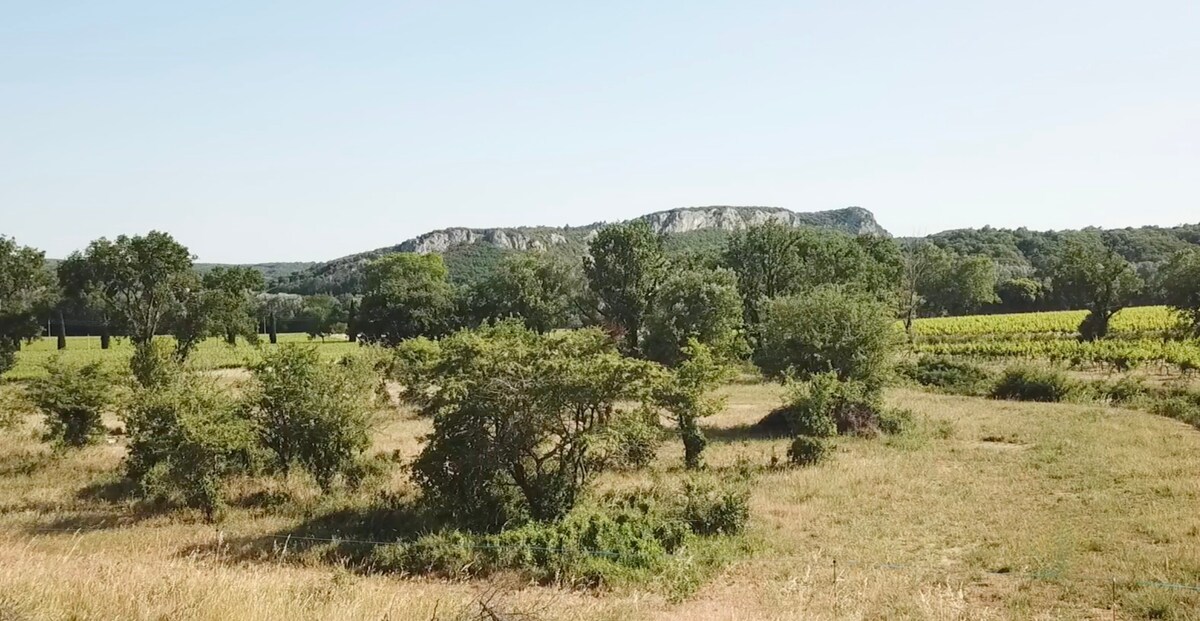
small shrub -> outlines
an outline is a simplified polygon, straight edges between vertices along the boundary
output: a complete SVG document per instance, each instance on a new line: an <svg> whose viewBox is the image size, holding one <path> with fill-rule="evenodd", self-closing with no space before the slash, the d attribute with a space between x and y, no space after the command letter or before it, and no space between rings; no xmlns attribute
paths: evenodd
<svg viewBox="0 0 1200 621"><path fill-rule="evenodd" d="M881 432L888 435L899 435L907 433L913 430L916 426L916 420L915 415L911 410L903 409L886 409L879 413L878 423L878 427Z"/></svg>
<svg viewBox="0 0 1200 621"><path fill-rule="evenodd" d="M1157 399L1151 404L1151 411L1158 415L1175 419L1200 428L1200 395L1190 395L1186 393L1176 393Z"/></svg>
<svg viewBox="0 0 1200 621"><path fill-rule="evenodd" d="M255 384L247 401L251 417L255 421L261 443L273 453L275 465L285 474L295 464L311 474L323 489L329 489L337 475L348 471L370 442L371 407L378 381L369 368L359 364L331 364L323 362L313 347L286 345L264 356L263 361L252 368Z"/></svg>
<svg viewBox="0 0 1200 621"><path fill-rule="evenodd" d="M988 372L980 367L966 362L943 356L923 356L914 364L909 367L898 367L902 373L921 385L940 389L951 393L968 395L978 393L989 377Z"/></svg>
<svg viewBox="0 0 1200 621"><path fill-rule="evenodd" d="M388 375L403 387L402 399L418 407L423 407L438 389L435 370L441 356L441 349L438 342L424 337L419 337L402 341L392 349L392 359Z"/></svg>
<svg viewBox="0 0 1200 621"><path fill-rule="evenodd" d="M1048 402L1060 402L1066 400L1076 388L1065 374L1058 370L1029 366L1013 366L1007 368L990 393L993 398L1025 401Z"/></svg>
<svg viewBox="0 0 1200 621"><path fill-rule="evenodd" d="M253 464L256 449L254 433L248 420L239 415L236 403L212 384L193 376L183 376L168 384L138 391L125 420L129 438L128 454L125 464L126 473L143 496L164 501L177 501L202 510L209 520L216 519L224 507L225 481L230 475L248 471Z"/></svg>
<svg viewBox="0 0 1200 621"><path fill-rule="evenodd" d="M830 450L826 442L821 438L806 436L797 436L793 440L788 450L789 461L795 466L811 466L819 463L827 458Z"/></svg>
<svg viewBox="0 0 1200 621"><path fill-rule="evenodd" d="M682 495L683 503L680 512L681 517L696 535L733 535L741 532L749 518L749 489L742 485L727 484L719 486L707 481L693 479L685 482Z"/></svg>
<svg viewBox="0 0 1200 621"><path fill-rule="evenodd" d="M1104 386L1102 392L1105 397L1114 403L1121 404L1126 404L1134 402L1144 397L1148 394L1148 389L1141 380L1130 376L1127 376L1114 383L1108 384Z"/></svg>
<svg viewBox="0 0 1200 621"><path fill-rule="evenodd" d="M46 439L64 446L79 447L94 442L105 433L101 417L103 410L114 402L112 380L100 361L83 364L70 364L57 357L46 365L47 376L31 382L28 393L31 402L44 414L47 430Z"/></svg>
<svg viewBox="0 0 1200 621"><path fill-rule="evenodd" d="M827 437L842 433L870 434L878 429L878 414L882 408L879 394L862 382L840 380L833 372L813 376L811 380L789 383L786 391L784 411L791 436Z"/></svg>
<svg viewBox="0 0 1200 621"><path fill-rule="evenodd" d="M172 353L171 349L158 340L135 345L134 352L130 359L130 370L138 385L145 387L164 386L170 384L176 380L182 371L181 365Z"/></svg>

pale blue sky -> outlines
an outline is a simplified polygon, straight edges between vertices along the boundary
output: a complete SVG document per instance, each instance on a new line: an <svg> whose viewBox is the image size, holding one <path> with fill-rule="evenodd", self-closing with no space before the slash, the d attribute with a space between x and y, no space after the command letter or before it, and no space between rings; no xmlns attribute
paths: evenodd
<svg viewBox="0 0 1200 621"><path fill-rule="evenodd" d="M583 224L680 206L723 204L783 206L802 211L862 205L897 235L987 224L1039 228L1200 222L1200 2L1075 0L982 2L329 2L0 2L0 231L59 257L101 235L167 229L206 261L320 260L382 246L440 227Z"/></svg>

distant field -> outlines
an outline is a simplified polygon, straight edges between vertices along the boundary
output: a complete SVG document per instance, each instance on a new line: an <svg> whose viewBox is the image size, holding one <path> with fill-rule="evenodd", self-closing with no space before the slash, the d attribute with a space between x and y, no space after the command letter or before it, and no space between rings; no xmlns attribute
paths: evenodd
<svg viewBox="0 0 1200 621"><path fill-rule="evenodd" d="M1158 365L1162 371L1190 372L1200 368L1200 340L1171 340L1168 333L1177 323L1167 307L1125 308L1114 317L1109 338L1093 342L1079 342L1076 330L1086 311L1068 311L921 319L914 322L915 350L924 353L992 359L1017 358L1046 360L1079 366L1097 365L1123 369Z"/></svg>
<svg viewBox="0 0 1200 621"><path fill-rule="evenodd" d="M29 379L43 374L43 365L57 355L69 360L84 361L102 360L116 368L124 367L134 350L127 339L113 339L111 350L101 350L99 337L68 337L67 350L57 351L55 338L43 338L23 346L17 357L17 362L13 369L3 375L3 379L18 380ZM241 340L235 348L218 339L209 339L199 345L190 358L190 363L196 368L202 370L242 367L261 359L261 348L270 348L267 337L263 336L257 348ZM279 334L279 343L306 343L316 346L322 355L329 358L335 358L359 350L359 344L347 342L344 337L332 337L325 340L310 340L306 334ZM160 337L169 342L171 337Z"/></svg>

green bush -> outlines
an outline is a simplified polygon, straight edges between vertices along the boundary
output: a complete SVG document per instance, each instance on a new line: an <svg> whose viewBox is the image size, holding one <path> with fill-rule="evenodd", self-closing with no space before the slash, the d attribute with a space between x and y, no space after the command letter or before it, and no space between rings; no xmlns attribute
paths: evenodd
<svg viewBox="0 0 1200 621"><path fill-rule="evenodd" d="M890 313L885 305L870 295L851 292L839 287L824 286L804 295L778 298L769 301L765 308L765 317L759 331L758 346L754 360L768 377L781 378L791 375L802 380L824 373L835 373L839 380L860 382L872 390L880 390L887 379L893 349L898 339Z"/></svg>
<svg viewBox="0 0 1200 621"><path fill-rule="evenodd" d="M160 341L151 341L146 343L136 344L129 363L130 370L138 385L145 387L165 386L175 381L182 372L181 365L172 353L171 349Z"/></svg>
<svg viewBox="0 0 1200 621"><path fill-rule="evenodd" d="M469 529L490 530L527 521L554 521L570 512L590 478L613 462L600 441L608 427L617 419L618 404L645 407L649 404L649 381L656 377L654 364L621 357L606 334L596 329L538 334L517 322L507 321L475 330L463 330L441 341L442 356L435 370L444 386L423 410L433 418L434 429L413 466L414 478L428 499L458 526Z"/></svg>
<svg viewBox="0 0 1200 621"><path fill-rule="evenodd" d="M900 435L912 431L916 426L916 421L914 413L910 410L904 409L885 409L880 412L878 420L878 427L881 432L888 435Z"/></svg>
<svg viewBox="0 0 1200 621"><path fill-rule="evenodd" d="M782 410L787 420L790 434L796 436L828 437L841 433L871 434L877 431L879 413L882 409L881 396L862 382L840 380L833 372L812 376L810 380L788 382L785 393L785 405Z"/></svg>
<svg viewBox="0 0 1200 621"><path fill-rule="evenodd" d="M991 391L992 398L1026 401L1047 402L1058 402L1066 400L1075 391L1075 386L1063 372L1053 369L1023 365L1008 367Z"/></svg>
<svg viewBox="0 0 1200 621"><path fill-rule="evenodd" d="M64 446L80 447L95 441L103 435L105 430L101 417L102 411L114 403L114 383L100 360L85 364L70 364L56 357L45 365L46 376L31 381L28 391L29 399L44 416L47 430L46 439Z"/></svg>
<svg viewBox="0 0 1200 621"><path fill-rule="evenodd" d="M815 465L826 459L830 452L828 444L821 438L800 435L794 438L788 450L789 461L795 466L810 466Z"/></svg>
<svg viewBox="0 0 1200 621"><path fill-rule="evenodd" d="M1194 426L1200 429L1200 394L1178 391L1152 401L1150 408L1153 413L1178 420Z"/></svg>
<svg viewBox="0 0 1200 621"><path fill-rule="evenodd" d="M1126 376L1116 382L1102 386L1102 390L1104 397L1113 402L1119 404L1129 404L1147 396L1149 390L1141 380L1137 378Z"/></svg>
<svg viewBox="0 0 1200 621"><path fill-rule="evenodd" d="M329 489L337 475L345 473L368 446L373 401L378 380L371 369L355 363L331 364L321 361L315 347L285 345L264 355L263 360L252 367L254 382L247 401L251 419L255 422L261 444L273 453L275 465L285 473L293 466L299 466L312 475L323 489Z"/></svg>
<svg viewBox="0 0 1200 621"><path fill-rule="evenodd" d="M979 393L989 378L989 373L982 368L967 362L944 356L924 356L911 366L898 366L898 370L912 380L924 386L937 388L951 393L968 395Z"/></svg>
<svg viewBox="0 0 1200 621"><path fill-rule="evenodd" d="M125 420L129 439L128 453L125 464L126 473L143 496L166 501L177 501L184 505L201 509L209 520L218 517L224 505L225 480L231 475L248 471L254 462L256 453L255 436L250 422L239 413L237 403L211 383L194 376L181 376L167 384L138 390Z"/></svg>
<svg viewBox="0 0 1200 621"><path fill-rule="evenodd" d="M632 410L615 412L612 419L601 432L598 447L609 460L609 465L616 468L633 469L642 469L648 467L655 459L658 449L662 444L664 431L659 421L657 412L649 408L643 408Z"/></svg>
<svg viewBox="0 0 1200 621"><path fill-rule="evenodd" d="M733 535L742 532L749 517L749 488L744 485L726 484L720 487L709 481L694 479L685 482L682 495L683 503L680 509L680 516L690 527L693 533L700 535Z"/></svg>
<svg viewBox="0 0 1200 621"><path fill-rule="evenodd" d="M15 365L16 359L16 349L8 339L0 338L0 375L8 371Z"/></svg>

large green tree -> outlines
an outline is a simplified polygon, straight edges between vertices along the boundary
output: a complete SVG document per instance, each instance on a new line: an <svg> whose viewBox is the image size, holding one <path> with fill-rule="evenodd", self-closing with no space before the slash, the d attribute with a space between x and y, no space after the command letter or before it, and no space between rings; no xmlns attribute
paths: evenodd
<svg viewBox="0 0 1200 621"><path fill-rule="evenodd" d="M1089 311L1079 328L1081 339L1094 340L1106 337L1111 318L1123 308L1133 303L1143 285L1132 265L1113 249L1107 246L1099 236L1091 234L1077 234L1067 238L1049 269L1053 290L1068 307L1085 309Z"/></svg>
<svg viewBox="0 0 1200 621"><path fill-rule="evenodd" d="M674 269L660 286L647 316L643 348L648 358L669 366L679 365L686 357L685 351L692 340L708 347L718 358L727 360L744 355L745 346L742 332L742 304L737 287L737 278L730 269Z"/></svg>
<svg viewBox="0 0 1200 621"><path fill-rule="evenodd" d="M961 257L927 242L921 242L904 250L900 275L899 314L903 318L906 332L910 338L914 318L921 315L967 314L996 301L997 273L994 261L986 256Z"/></svg>
<svg viewBox="0 0 1200 621"><path fill-rule="evenodd" d="M1200 249L1188 249L1175 254L1162 269L1159 276L1159 282L1165 302L1179 315L1184 329L1193 336L1200 337Z"/></svg>
<svg viewBox="0 0 1200 621"><path fill-rule="evenodd" d="M168 318L182 306L184 296L198 285L193 270L193 258L187 249L167 233L153 231L143 236L119 236L114 240L102 238L92 242L83 252L74 255L68 260L85 262L83 289L104 311L118 319L120 328L137 347L150 343L164 326Z"/></svg>
<svg viewBox="0 0 1200 621"><path fill-rule="evenodd" d="M432 336L442 334L450 327L455 311L454 291L449 282L446 267L440 255L428 254L399 253L382 257L367 265L365 276L366 288L358 317L358 329L365 341L392 346L406 339L418 336Z"/></svg>
<svg viewBox="0 0 1200 621"><path fill-rule="evenodd" d="M228 344L235 345L237 337L241 336L254 345L258 340L257 322L255 317L256 305L256 294L264 289L264 280L261 272L251 268L218 266L206 273L202 280L202 286L206 296L213 334L222 336Z"/></svg>
<svg viewBox="0 0 1200 621"><path fill-rule="evenodd" d="M276 344L278 339L278 321L286 321L292 318L301 311L303 304L302 295L288 293L260 293L257 297L258 308L264 319L271 344Z"/></svg>
<svg viewBox="0 0 1200 621"><path fill-rule="evenodd" d="M591 290L600 302L600 311L609 324L623 333L625 347L628 353L639 353L640 338L646 315L664 275L666 265L662 240L645 221L636 220L631 222L613 225L600 230L589 244L589 253L584 260L584 269Z"/></svg>
<svg viewBox="0 0 1200 621"><path fill-rule="evenodd" d="M40 334L39 315L47 310L55 297L50 273L45 269L44 253L29 247L20 246L11 238L0 236L0 372L7 370L14 360L14 353L20 346L21 340L30 339Z"/></svg>
<svg viewBox="0 0 1200 621"><path fill-rule="evenodd" d="M527 326L539 332L579 325L579 307L582 297L583 284L577 270L572 270L570 266L541 253L522 253L506 256L491 273L472 287L467 295L468 314L474 322L479 323L512 317L520 318Z"/></svg>

